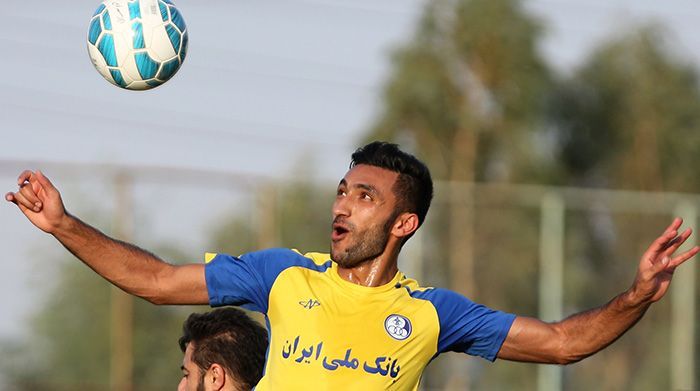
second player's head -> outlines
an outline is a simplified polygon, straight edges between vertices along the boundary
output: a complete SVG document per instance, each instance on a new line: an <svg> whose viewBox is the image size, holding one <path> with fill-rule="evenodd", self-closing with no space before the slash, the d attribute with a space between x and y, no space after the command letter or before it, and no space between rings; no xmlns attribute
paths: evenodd
<svg viewBox="0 0 700 391"><path fill-rule="evenodd" d="M179 341L179 345L185 354L182 365L183 377L178 387L178 391L204 391L213 389L230 390L250 390L256 385L262 376L267 346L267 331L238 308L227 307L204 313L192 313L183 324L183 334Z"/></svg>

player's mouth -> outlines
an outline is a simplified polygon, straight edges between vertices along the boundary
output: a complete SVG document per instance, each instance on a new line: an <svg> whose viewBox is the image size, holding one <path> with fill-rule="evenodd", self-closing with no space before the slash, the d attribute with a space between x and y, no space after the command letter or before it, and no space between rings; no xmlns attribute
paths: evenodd
<svg viewBox="0 0 700 391"><path fill-rule="evenodd" d="M331 239L333 242L337 242L342 240L346 237L347 237L350 232L350 228L346 225L341 223L333 223L332 228Z"/></svg>

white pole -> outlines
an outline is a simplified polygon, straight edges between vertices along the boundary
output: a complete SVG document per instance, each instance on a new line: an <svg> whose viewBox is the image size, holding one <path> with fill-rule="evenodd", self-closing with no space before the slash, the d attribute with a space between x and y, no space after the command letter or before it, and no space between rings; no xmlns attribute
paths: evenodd
<svg viewBox="0 0 700 391"><path fill-rule="evenodd" d="M674 274L670 292L672 309L671 322L671 348L670 352L671 378L671 390L695 390L694 377L696 368L695 363L695 337L694 333L695 327L695 279L697 264L697 260L692 260L680 266ZM682 247L679 251L687 250L696 243L697 233L697 209L695 205L688 202L679 204L676 208L675 214L683 218L685 226L693 229L694 233Z"/></svg>
<svg viewBox="0 0 700 391"><path fill-rule="evenodd" d="M541 204L540 252L539 314L540 319L547 321L561 320L563 311L563 275L565 206L562 197L555 193L546 193L542 199ZM562 367L555 365L538 365L538 391L559 391L562 387Z"/></svg>
<svg viewBox="0 0 700 391"><path fill-rule="evenodd" d="M133 385L133 297L111 284L110 288L111 296L111 319L110 326L111 330L110 343L111 354L110 363L110 391L133 391ZM115 178L115 189L116 197L115 202L114 235L117 239L130 242L133 236L133 208L131 194L131 179L125 174L118 174Z"/></svg>

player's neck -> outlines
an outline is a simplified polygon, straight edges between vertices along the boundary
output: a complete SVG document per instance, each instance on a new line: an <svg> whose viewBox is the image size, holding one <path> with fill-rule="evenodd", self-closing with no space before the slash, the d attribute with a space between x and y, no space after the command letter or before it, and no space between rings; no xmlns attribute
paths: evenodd
<svg viewBox="0 0 700 391"><path fill-rule="evenodd" d="M369 287L374 287L384 285L390 282L395 277L398 270L397 263L398 253L386 252L375 258L367 260L353 267L345 268L338 266L338 275L346 281L356 284Z"/></svg>

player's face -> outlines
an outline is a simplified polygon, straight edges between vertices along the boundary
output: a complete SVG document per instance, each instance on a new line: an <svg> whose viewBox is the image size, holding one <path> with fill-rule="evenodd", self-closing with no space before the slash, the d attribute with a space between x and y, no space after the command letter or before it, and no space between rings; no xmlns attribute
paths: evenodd
<svg viewBox="0 0 700 391"><path fill-rule="evenodd" d="M350 170L341 181L338 187L335 201L333 205L333 220L331 238L331 258L342 267L348 268L356 266L364 261L374 259L383 253L388 242L391 229L394 222L396 199L392 189L394 184L398 177L397 173L382 168L366 165L357 165Z"/></svg>
<svg viewBox="0 0 700 391"><path fill-rule="evenodd" d="M186 349L181 368L183 373L183 376L178 386L177 391L205 391L203 371L192 361L193 348L193 343L189 343L186 348Z"/></svg>

